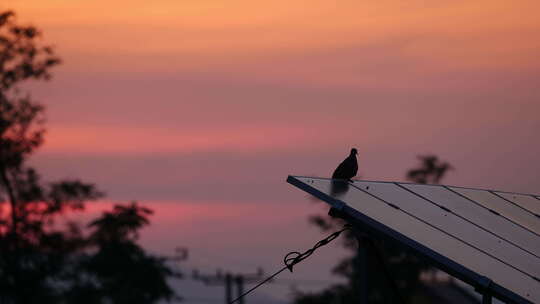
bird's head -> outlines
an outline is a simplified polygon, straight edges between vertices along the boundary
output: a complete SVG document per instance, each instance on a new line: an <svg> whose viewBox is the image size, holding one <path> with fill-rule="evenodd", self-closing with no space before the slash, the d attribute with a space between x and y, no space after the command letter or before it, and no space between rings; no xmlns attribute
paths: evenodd
<svg viewBox="0 0 540 304"><path fill-rule="evenodd" d="M358 153L357 149L356 148L352 148L351 151L351 155L357 155Z"/></svg>

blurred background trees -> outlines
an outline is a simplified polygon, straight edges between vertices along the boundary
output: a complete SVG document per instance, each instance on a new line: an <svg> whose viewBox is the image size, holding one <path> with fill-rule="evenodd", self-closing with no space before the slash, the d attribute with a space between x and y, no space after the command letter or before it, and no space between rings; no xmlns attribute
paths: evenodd
<svg viewBox="0 0 540 304"><path fill-rule="evenodd" d="M28 165L28 160L43 143L45 131L44 106L33 100L29 94L21 92L20 85L27 80L48 80L51 76L51 69L61 62L52 47L41 44L41 31L33 26L23 26L16 23L14 11L0 12L0 303L154 303L161 299L172 299L176 297L166 280L169 276L179 276L166 263L165 259L148 254L136 243L139 230L148 224L152 211L135 203L114 206L112 211L106 212L87 226L74 222L58 223L58 217L64 213L84 210L86 202L101 199L105 195L93 185L77 180L65 180L54 182L43 182L38 171Z"/></svg>
<svg viewBox="0 0 540 304"><path fill-rule="evenodd" d="M351 256L340 261L333 269L333 273L346 279L347 284L337 284L319 293L308 294L296 291L295 304L314 304L333 303L337 304L358 303L359 299L356 284L361 271L367 271L369 283L369 303L400 303L404 301L408 303L432 303L427 295L422 292L422 283L420 277L422 273L433 270L430 265L403 247L391 242L375 240L375 245L382 250L384 262L397 286L399 295L403 299L398 298L392 287L392 283L384 276L383 266L378 264L376 253L372 250L368 251L368 261L367 269L363 270L358 262L359 258L357 253L358 243L355 236L349 231L344 239L343 246L351 251ZM452 167L449 163L441 161L436 155L419 156L420 163L418 167L410 169L406 174L406 178L412 182L424 184L429 183L438 184ZM342 220L327 216L315 215L310 218L310 222L317 226L323 231L333 231L339 229L346 223Z"/></svg>

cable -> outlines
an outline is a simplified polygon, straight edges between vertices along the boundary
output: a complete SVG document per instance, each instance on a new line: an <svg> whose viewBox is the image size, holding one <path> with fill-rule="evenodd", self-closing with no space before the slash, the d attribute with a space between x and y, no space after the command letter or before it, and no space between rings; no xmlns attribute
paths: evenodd
<svg viewBox="0 0 540 304"><path fill-rule="evenodd" d="M324 239L318 242L311 248L302 253L294 251L287 254L284 258L284 262L285 266L253 287L248 290L227 304L231 304L236 302L256 289L267 282L271 280L276 276L282 272L287 269L291 272L293 272L293 267L297 264L313 254L315 250L322 246L326 245L335 239L343 232L352 228L347 223L344 228L340 230L333 233Z"/></svg>

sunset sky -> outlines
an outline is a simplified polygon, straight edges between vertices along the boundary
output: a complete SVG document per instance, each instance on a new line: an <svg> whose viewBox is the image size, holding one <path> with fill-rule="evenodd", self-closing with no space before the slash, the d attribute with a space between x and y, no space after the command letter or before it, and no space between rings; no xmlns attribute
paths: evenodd
<svg viewBox="0 0 540 304"><path fill-rule="evenodd" d="M275 250L265 256L265 261L278 261L299 240L304 248L321 236L305 222L308 215L323 209L309 202L306 196L284 182L288 174L328 176L353 146L359 149L360 177L372 180L403 180L406 170L417 165L417 154L435 153L455 167L443 182L447 184L540 194L540 28L538 0L499 1L423 0L336 1L158 0L105 1L99 0L3 0L0 9L15 9L20 23L32 23L44 31L44 42L52 44L63 61L49 83L28 83L23 87L47 107L48 131L45 145L33 161L47 179L77 177L96 183L114 201L136 200L159 209L155 217L156 227L165 227L168 204L175 204L178 220L187 231L189 220L220 224L240 236L243 248L260 247L245 232L266 234ZM202 242L190 231L176 235L179 242L189 247L235 254L224 249L226 244ZM284 241L270 236L273 224L277 230L300 229L302 233ZM156 248L172 248L178 244L154 245L157 237L144 241ZM254 218L227 217L230 211ZM189 208L200 210L186 217ZM207 261L208 269L219 267Z"/></svg>

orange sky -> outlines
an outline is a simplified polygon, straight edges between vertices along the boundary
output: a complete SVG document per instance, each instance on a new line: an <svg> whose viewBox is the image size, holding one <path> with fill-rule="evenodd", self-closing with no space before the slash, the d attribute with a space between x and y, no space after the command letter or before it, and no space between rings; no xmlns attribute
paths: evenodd
<svg viewBox="0 0 540 304"><path fill-rule="evenodd" d="M432 1L419 0L402 3L398 1L379 1L371 3L360 3L356 1L344 1L337 3L325 1L275 1L262 3L254 1L50 1L7 0L5 7L16 8L22 20L33 22L46 30L48 39L73 60L65 69L83 67L90 61L96 69L115 67L125 69L173 70L210 68L215 65L238 64L242 66L297 55L311 55L321 52L327 53L336 50L367 47L387 47L393 57L402 56L421 64L426 69L462 68L466 67L509 68L538 67L539 59L535 55L540 43L536 37L539 27L535 12L540 8L537 1L458 1Z"/></svg>
<svg viewBox="0 0 540 304"><path fill-rule="evenodd" d="M459 169L450 176L448 182L481 187L533 192L538 188L538 129L540 62L540 24L536 13L540 8L539 1L381 1L371 2L345 1L336 2L320 1L130 1L6 0L1 7L16 9L20 22L36 24L45 31L44 41L53 44L65 63L55 69L53 82L28 84L33 95L48 106L49 132L39 163L57 176L80 174L102 183L115 196L117 182L142 170L151 175L150 180L162 179L165 156L170 167L184 171L171 173L177 178L201 175L199 165L213 162L213 175L245 179L253 162L272 177L265 180L281 181L289 173L308 173L326 175L352 145L360 149L364 177L376 179L402 179L405 170L415 164L414 156L420 153L436 153L452 162ZM239 165L233 154L246 156L249 167L230 171ZM126 162L105 176L95 168ZM495 164L501 167L501 175L485 172ZM130 193L127 186L117 196L123 197ZM146 167L137 162L136 157L145 158ZM136 191L133 196L148 197ZM509 175L515 183L507 184Z"/></svg>
<svg viewBox="0 0 540 304"><path fill-rule="evenodd" d="M64 64L53 70L54 78L48 83L28 83L24 88L47 107L48 129L45 146L33 161L47 179L75 177L95 183L115 201L181 201L184 205L171 207L164 203L150 203L156 210L157 227L147 235L169 233L165 238L147 237L144 242L156 248L171 248L175 219L190 228L185 216L169 218L165 214L188 214L197 224L214 223L210 230L183 234L185 245L208 252L220 251L233 256L236 249L217 239L214 248L207 242L218 228L231 233L265 233L272 231L288 236L302 224L302 237L269 240L274 248L261 264L271 261L313 231L313 242L320 237L306 222L306 196L284 183L288 174L328 176L353 146L359 148L360 176L374 180L403 180L406 170L416 165L418 154L435 153L456 167L443 182L448 184L540 194L540 140L540 55L540 0L429 1L425 0L336 1L158 0L107 1L99 0L3 0L0 9L15 9L20 23L31 23L44 30L44 42L54 45ZM254 218L240 224L232 215L253 214ZM223 263L236 263L238 267L252 268L256 265L223 259ZM249 247L242 237L235 245ZM284 226L271 225L286 217ZM293 206L295 212L279 217Z"/></svg>

